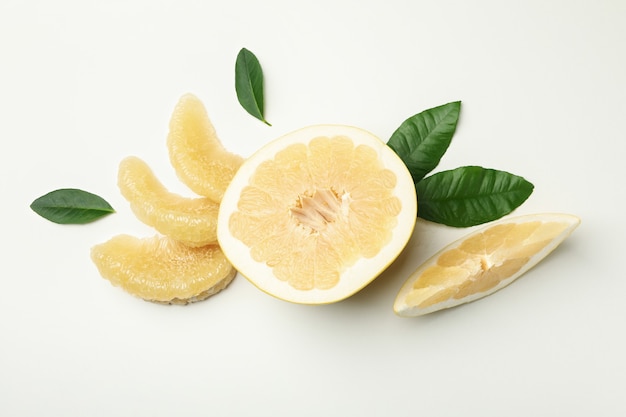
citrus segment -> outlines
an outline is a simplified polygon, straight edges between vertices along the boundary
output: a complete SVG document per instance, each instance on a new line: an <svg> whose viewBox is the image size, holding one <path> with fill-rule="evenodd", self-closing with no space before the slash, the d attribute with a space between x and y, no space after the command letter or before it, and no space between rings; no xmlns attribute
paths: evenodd
<svg viewBox="0 0 626 417"><path fill-rule="evenodd" d="M401 316L416 316L466 303L487 296L509 284L535 265L559 245L580 224L580 219L574 216L565 214L536 214L501 220L496 223L474 232L443 249L419 267L406 281L397 295L394 305L395 312Z"/></svg>
<svg viewBox="0 0 626 417"><path fill-rule="evenodd" d="M106 242L92 247L91 256L101 275L115 286L119 286L131 294L149 301L172 304L184 304L202 300L222 290L232 281L236 272L217 245L193 248L165 236L158 236L142 239L127 235L118 235Z"/></svg>
<svg viewBox="0 0 626 417"><path fill-rule="evenodd" d="M239 271L262 290L287 301L310 304L330 303L346 298L361 289L382 272L397 256L406 244L415 225L417 206L414 184L404 164L389 147L370 133L354 127L331 125L319 125L302 129L283 136L259 150L242 165L226 192L221 204L218 220L218 240L226 255Z"/></svg>
<svg viewBox="0 0 626 417"><path fill-rule="evenodd" d="M227 151L219 139L202 102L195 95L187 94L181 97L173 112L170 122L167 144L170 160L179 178L192 190L198 194L209 198L216 202L220 201L227 186L243 161L242 157Z"/></svg>
<svg viewBox="0 0 626 417"><path fill-rule="evenodd" d="M186 198L168 191L156 177L148 165L142 160L136 157L128 157L120 162L118 174L118 185L123 196L130 202L131 208L137 217L146 224L153 227L162 234L191 246L203 246L217 242L217 219L219 204L207 198Z"/></svg>

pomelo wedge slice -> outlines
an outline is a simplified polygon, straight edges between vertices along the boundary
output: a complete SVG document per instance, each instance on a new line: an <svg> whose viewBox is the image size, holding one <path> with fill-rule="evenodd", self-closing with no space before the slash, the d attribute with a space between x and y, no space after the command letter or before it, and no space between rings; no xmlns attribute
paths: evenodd
<svg viewBox="0 0 626 417"><path fill-rule="evenodd" d="M416 221L417 203L413 181L404 163L385 143L371 133L355 127L336 125L315 125L285 135L263 147L244 162L228 187L221 202L218 220L218 241L230 262L258 288L278 298L295 303L318 304L337 302L354 294L378 276L400 253L411 236Z"/></svg>
<svg viewBox="0 0 626 417"><path fill-rule="evenodd" d="M118 235L105 242L93 247L91 251L91 257L103 278L109 280L114 286L118 286L133 295L148 301L169 304L183 304L203 300L225 288L237 273L217 245L193 248L165 236L156 236L148 238L139 238L128 235Z"/></svg>
<svg viewBox="0 0 626 417"><path fill-rule="evenodd" d="M226 188L243 161L243 157L225 150L209 118L202 101L192 94L187 94L181 97L173 112L170 122L167 144L170 160L178 176L183 183L196 193L209 198L216 202L220 202Z"/></svg>
<svg viewBox="0 0 626 417"><path fill-rule="evenodd" d="M394 311L400 316L413 317L452 307L479 299L489 295L510 284L552 252L580 224L580 219L574 215L553 213L519 216L500 220L474 232L444 248L424 263L408 278L399 291L394 304Z"/></svg>
<svg viewBox="0 0 626 417"><path fill-rule="evenodd" d="M131 208L138 219L150 226L154 227L158 232L190 246L205 246L212 243L217 243L217 233L216 229L219 204L208 198L187 198L168 191L156 177L148 165L138 157L130 156L120 162L118 174L118 185L123 196L130 202Z"/></svg>

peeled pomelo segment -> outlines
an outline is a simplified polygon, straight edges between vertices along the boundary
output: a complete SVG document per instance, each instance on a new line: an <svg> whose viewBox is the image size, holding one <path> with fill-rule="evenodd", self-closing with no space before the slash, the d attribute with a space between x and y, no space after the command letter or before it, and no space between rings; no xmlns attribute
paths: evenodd
<svg viewBox="0 0 626 417"><path fill-rule="evenodd" d="M319 304L335 302L349 297L377 277L399 254L411 237L417 214L417 203L413 181L405 165L385 143L370 133L354 127L334 125L321 125L304 128L286 135L266 145L245 161L224 194L218 218L218 240L226 255L236 268L260 289L278 298L296 303Z"/></svg>
<svg viewBox="0 0 626 417"><path fill-rule="evenodd" d="M168 191L156 177L148 165L138 157L127 157L119 164L118 179L118 185L123 196L130 202L131 208L138 219L150 226L154 227L160 233L191 246L203 246L217 242L217 219L219 204L208 198L186 198Z"/></svg>
<svg viewBox="0 0 626 417"><path fill-rule="evenodd" d="M202 300L222 290L232 281L236 272L217 245L192 248L165 236L156 236L149 238L138 238L127 235L118 235L108 241L93 247L91 251L91 257L103 278L109 280L114 286L118 286L133 295L148 301L171 304L184 304Z"/></svg>
<svg viewBox="0 0 626 417"><path fill-rule="evenodd" d="M567 214L533 214L500 220L451 244L437 253L418 268L406 281L398 293L394 305L394 310L398 315L408 317L421 315L473 301L491 294L511 283L539 262L565 240L580 223L580 218Z"/></svg>
<svg viewBox="0 0 626 417"><path fill-rule="evenodd" d="M167 144L170 160L176 173L183 183L196 193L209 198L216 202L220 202L226 188L243 161L243 157L227 151L219 139L202 102L192 94L187 94L181 97L175 108L171 117Z"/></svg>

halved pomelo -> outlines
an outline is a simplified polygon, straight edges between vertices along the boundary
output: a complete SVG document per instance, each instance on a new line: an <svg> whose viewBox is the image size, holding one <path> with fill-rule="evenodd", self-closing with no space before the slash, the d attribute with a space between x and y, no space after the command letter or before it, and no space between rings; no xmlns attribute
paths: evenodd
<svg viewBox="0 0 626 417"><path fill-rule="evenodd" d="M191 246L203 246L213 243L217 243L216 227L219 204L208 198L187 198L168 191L156 177L148 165L139 158L131 156L122 160L119 166L118 177L118 185L123 196L130 202L131 208L138 219L153 227L162 234Z"/></svg>
<svg viewBox="0 0 626 417"><path fill-rule="evenodd" d="M500 220L470 234L444 248L420 266L405 282L397 295L394 305L394 310L398 315L408 317L421 315L473 301L489 295L510 284L535 265L556 248L580 223L580 218L567 214L533 214Z"/></svg>
<svg viewBox="0 0 626 417"><path fill-rule="evenodd" d="M192 248L165 236L156 236L148 238L139 238L128 235L118 235L106 242L95 246L91 250L91 257L101 275L115 286L119 286L129 293L148 301L170 304L183 304L203 300L225 288L237 273L217 245Z"/></svg>
<svg viewBox="0 0 626 417"><path fill-rule="evenodd" d="M167 144L170 160L180 180L196 193L209 198L216 202L220 202L223 194L235 173L243 161L242 157L226 150L219 139L202 102L192 94L187 94L181 97L173 112L170 122Z"/></svg>
<svg viewBox="0 0 626 417"><path fill-rule="evenodd" d="M314 304L332 303L346 298L358 291L379 275L399 254L411 236L416 221L417 203L413 181L404 163L385 143L371 133L355 127L336 125L316 125L292 132L264 146L244 162L228 187L221 203L218 219L218 241L227 257L239 271L260 289L278 298L295 303Z"/></svg>

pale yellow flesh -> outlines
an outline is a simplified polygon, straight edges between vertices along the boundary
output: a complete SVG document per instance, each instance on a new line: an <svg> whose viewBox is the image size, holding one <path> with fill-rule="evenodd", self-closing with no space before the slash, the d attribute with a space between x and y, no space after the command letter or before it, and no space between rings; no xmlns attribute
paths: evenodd
<svg viewBox="0 0 626 417"><path fill-rule="evenodd" d="M393 195L396 184L396 174L382 166L374 149L366 145L355 145L347 136L330 137L320 136L307 143L291 144L280 151L272 158L261 163L250 178L248 185L241 190L236 211L229 216L229 232L248 247L252 258L271 267L276 279L286 282L296 290L329 289L338 284L342 272L361 258L373 258L392 238L392 230L396 225L401 206L400 200Z"/></svg>
<svg viewBox="0 0 626 417"><path fill-rule="evenodd" d="M119 286L129 293L146 300L164 303L182 304L200 300L221 290L234 278L236 272L217 245L193 248L164 236L157 236L150 238L138 238L127 235L118 235L108 241L93 247L90 255L101 275L115 286Z"/></svg>
<svg viewBox="0 0 626 417"><path fill-rule="evenodd" d="M190 94L185 94L179 101L171 117L167 145L171 163L181 181L197 194L207 197L216 202L220 202L227 187L243 161L242 157L227 151L219 139L202 102L196 97Z"/></svg>
<svg viewBox="0 0 626 417"><path fill-rule="evenodd" d="M497 224L470 235L440 252L416 271L407 281L399 293L394 306L395 312L401 315L414 316L454 306L486 296L508 284L543 258L567 237L580 221L572 215L536 215L519 218Z"/></svg>
<svg viewBox="0 0 626 417"><path fill-rule="evenodd" d="M217 242L217 218L222 194L242 162L242 158L226 151L218 139L200 100L190 94L182 97L172 116L168 138L168 148L171 160L177 173L186 184L205 198L186 198L168 191L145 162L136 157L127 157L119 164L118 185L123 195L130 203L132 209L137 218L159 231L163 235L141 239L126 235L120 235L92 248L91 256L101 275L115 286L119 286L134 295L149 301L168 304L184 304L202 300L224 289L236 275L236 271L224 255Z"/></svg>
<svg viewBox="0 0 626 417"><path fill-rule="evenodd" d="M118 185L122 194L131 203L131 208L138 219L153 227L160 233L191 246L204 246L217 243L217 219L219 204L208 198L187 198L168 191L156 177L148 165L138 157L127 157L120 164L118 174Z"/></svg>

